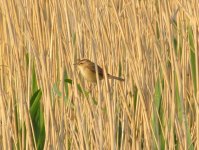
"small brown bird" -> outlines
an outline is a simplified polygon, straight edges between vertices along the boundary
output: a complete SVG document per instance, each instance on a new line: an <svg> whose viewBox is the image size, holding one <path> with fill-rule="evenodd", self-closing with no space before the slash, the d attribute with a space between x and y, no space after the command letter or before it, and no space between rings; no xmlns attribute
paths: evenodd
<svg viewBox="0 0 199 150"><path fill-rule="evenodd" d="M83 77L87 80L91 82L97 82L96 76L95 63L94 63L87 59L81 59L83 60L78 59L76 63L73 65L76 65L79 69ZM103 69L99 66L97 64L98 70L99 80L105 79L104 78L104 73ZM125 80L119 77L114 76L109 74L107 74L107 77L110 79L115 79L120 81L124 81Z"/></svg>

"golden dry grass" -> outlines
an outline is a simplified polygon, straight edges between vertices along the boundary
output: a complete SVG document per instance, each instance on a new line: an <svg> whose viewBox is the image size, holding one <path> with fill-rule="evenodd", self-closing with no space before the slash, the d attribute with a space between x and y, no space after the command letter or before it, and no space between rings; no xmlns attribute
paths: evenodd
<svg viewBox="0 0 199 150"><path fill-rule="evenodd" d="M100 0L93 1L85 0L74 0L70 1L64 0L37 0L0 0L0 106L1 116L0 141L1 149L105 149L199 149L199 54L198 49L199 17L199 6L197 0L170 0L166 1L150 0ZM90 90L91 84L83 80L73 64L77 58L87 58L101 65L109 73L126 78L124 83L105 79Z"/></svg>

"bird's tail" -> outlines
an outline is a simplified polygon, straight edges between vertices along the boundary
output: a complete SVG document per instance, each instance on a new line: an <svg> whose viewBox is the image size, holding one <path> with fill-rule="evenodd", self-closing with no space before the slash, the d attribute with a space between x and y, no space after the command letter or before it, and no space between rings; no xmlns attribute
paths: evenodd
<svg viewBox="0 0 199 150"><path fill-rule="evenodd" d="M108 74L108 78L113 79L119 80L120 81L126 81L122 78L118 77Z"/></svg>

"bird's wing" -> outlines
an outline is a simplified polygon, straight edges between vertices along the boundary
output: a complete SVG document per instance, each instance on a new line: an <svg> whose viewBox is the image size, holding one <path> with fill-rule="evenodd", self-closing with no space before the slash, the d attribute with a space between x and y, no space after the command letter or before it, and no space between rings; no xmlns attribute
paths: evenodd
<svg viewBox="0 0 199 150"><path fill-rule="evenodd" d="M97 65L98 69L98 71L99 75L103 77L103 69L101 67ZM96 72L95 69L95 64L94 63L89 66L92 72Z"/></svg>

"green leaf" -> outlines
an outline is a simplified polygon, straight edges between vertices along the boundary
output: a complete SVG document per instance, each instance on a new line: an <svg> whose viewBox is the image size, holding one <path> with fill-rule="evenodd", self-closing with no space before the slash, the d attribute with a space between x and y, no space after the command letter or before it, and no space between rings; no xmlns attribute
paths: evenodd
<svg viewBox="0 0 199 150"><path fill-rule="evenodd" d="M37 145L37 149L43 149L45 141L45 132L44 117L40 101L41 99L42 93L40 89L36 91L32 96L30 100L30 114L33 126L35 138Z"/></svg>
<svg viewBox="0 0 199 150"><path fill-rule="evenodd" d="M177 47L178 43L177 44L177 39L175 38L174 37L173 42L175 52L176 56L178 51Z"/></svg>
<svg viewBox="0 0 199 150"><path fill-rule="evenodd" d="M76 42L76 34L75 31L72 35L72 42L74 46Z"/></svg>
<svg viewBox="0 0 199 150"><path fill-rule="evenodd" d="M81 84L77 84L77 88L79 92L83 94L83 90L80 85Z"/></svg>
<svg viewBox="0 0 199 150"><path fill-rule="evenodd" d="M122 123L119 119L119 124L117 132L118 132L117 142L118 144L118 149L121 149L122 137Z"/></svg>
<svg viewBox="0 0 199 150"><path fill-rule="evenodd" d="M164 83L163 85L163 80L161 84L162 76L161 74L161 76L156 82L155 86L154 101L154 109L152 121L152 124L155 135L155 137L158 143L160 143L160 149L164 149L165 143L165 141L162 130L161 129L161 125L160 125L161 123L158 118L162 119L163 118L163 114L161 106L162 98L162 92L161 88L162 90ZM154 145L154 149L158 149L157 145Z"/></svg>
<svg viewBox="0 0 199 150"><path fill-rule="evenodd" d="M72 84L72 80L71 79L67 79L67 78L63 80L67 83Z"/></svg>
<svg viewBox="0 0 199 150"><path fill-rule="evenodd" d="M134 106L134 110L136 110L137 101L138 95L138 90L136 86L134 84L133 88L133 92Z"/></svg>
<svg viewBox="0 0 199 150"><path fill-rule="evenodd" d="M33 95L30 100L30 113L32 117L34 117L40 104L40 100L42 95L42 93L40 89L36 91Z"/></svg>
<svg viewBox="0 0 199 150"><path fill-rule="evenodd" d="M122 73L122 65L120 61L119 66L119 77L121 77Z"/></svg>
<svg viewBox="0 0 199 150"><path fill-rule="evenodd" d="M68 72L64 71L64 87L66 96L65 97L65 101L68 101L69 96L68 98L69 94L69 91L68 84L71 84L72 86L72 80L67 78L67 73Z"/></svg>
<svg viewBox="0 0 199 150"><path fill-rule="evenodd" d="M183 103L180 101L184 99L180 99L179 91L178 86L177 80L175 75L175 98L177 106L178 117L181 124L182 122L183 124L185 123L186 129L186 139L189 146L189 149L192 149L190 150L194 149L193 144L191 139L191 135L190 130L187 124L187 116L183 114L183 109L185 109L181 107L185 107L181 104ZM176 147L178 148L180 143L176 140L175 143L176 143ZM184 123L183 120L184 119L185 122Z"/></svg>
<svg viewBox="0 0 199 150"><path fill-rule="evenodd" d="M189 40L189 44L191 52L190 53L190 59L191 69L193 81L194 86L194 90L195 96L197 91L197 86L196 82L197 84L196 79L196 65L195 54L195 50L193 36L193 32L191 27L190 26L188 30Z"/></svg>
<svg viewBox="0 0 199 150"><path fill-rule="evenodd" d="M29 66L29 53L26 53L26 57L25 55L26 61L26 65Z"/></svg>
<svg viewBox="0 0 199 150"><path fill-rule="evenodd" d="M156 22L156 33L157 39L160 39L160 35L158 22Z"/></svg>
<svg viewBox="0 0 199 150"><path fill-rule="evenodd" d="M95 105L99 104L98 103L94 97L91 99L93 100L93 104Z"/></svg>
<svg viewBox="0 0 199 150"><path fill-rule="evenodd" d="M37 145L37 149L43 149L45 141L45 132L44 117L42 108L40 100L41 100L42 95L42 91L39 89L38 88L37 83L35 69L33 64L32 77L32 93L33 93L30 99L30 114L32 122L35 138L36 143Z"/></svg>
<svg viewBox="0 0 199 150"><path fill-rule="evenodd" d="M158 79L155 85L155 89L154 100L155 106L157 110L159 110L161 101L162 99L161 85L160 79Z"/></svg>
<svg viewBox="0 0 199 150"><path fill-rule="evenodd" d="M33 63L32 74L32 93L35 93L38 89L36 78L36 74L34 65Z"/></svg>
<svg viewBox="0 0 199 150"><path fill-rule="evenodd" d="M62 94L57 85L57 83L54 83L53 86L52 90L54 94L58 96L59 97L63 96L62 95Z"/></svg>

